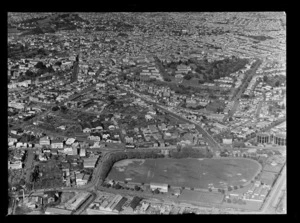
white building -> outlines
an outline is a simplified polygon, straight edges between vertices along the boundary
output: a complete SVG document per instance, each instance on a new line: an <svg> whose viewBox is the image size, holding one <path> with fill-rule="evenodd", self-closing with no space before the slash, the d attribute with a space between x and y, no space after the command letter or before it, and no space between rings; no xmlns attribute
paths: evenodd
<svg viewBox="0 0 300 223"><path fill-rule="evenodd" d="M22 167L22 162L21 161L17 161L13 163L8 162L8 169L21 169Z"/></svg>
<svg viewBox="0 0 300 223"><path fill-rule="evenodd" d="M85 157L86 155L86 150L83 148L81 148L80 151L80 157Z"/></svg>
<svg viewBox="0 0 300 223"><path fill-rule="evenodd" d="M166 192L164 193L168 192L168 184L156 183L150 183L150 188L152 191L157 189L161 192Z"/></svg>

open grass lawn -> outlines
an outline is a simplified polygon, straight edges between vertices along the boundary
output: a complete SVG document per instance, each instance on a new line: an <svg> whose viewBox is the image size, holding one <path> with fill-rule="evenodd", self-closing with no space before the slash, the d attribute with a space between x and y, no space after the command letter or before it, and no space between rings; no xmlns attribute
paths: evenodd
<svg viewBox="0 0 300 223"><path fill-rule="evenodd" d="M260 164L254 160L242 159L198 159L189 158L185 159L162 159L132 160L125 160L115 163L111 171L108 176L109 179L113 179L121 181L127 180L132 182L147 183L155 182L160 183L166 183L173 186L199 188L208 188L209 185L218 188L243 184L252 179L260 168Z"/></svg>
<svg viewBox="0 0 300 223"><path fill-rule="evenodd" d="M212 203L221 204L223 200L224 196L223 194L217 193L202 192L198 191L183 190L181 194L178 198L178 201L185 202L195 202Z"/></svg>
<svg viewBox="0 0 300 223"><path fill-rule="evenodd" d="M262 205L263 203L264 202L250 201L246 201L246 203L245 204L229 203L224 202L222 203L222 207L227 208L235 208L247 210L252 211L258 211Z"/></svg>

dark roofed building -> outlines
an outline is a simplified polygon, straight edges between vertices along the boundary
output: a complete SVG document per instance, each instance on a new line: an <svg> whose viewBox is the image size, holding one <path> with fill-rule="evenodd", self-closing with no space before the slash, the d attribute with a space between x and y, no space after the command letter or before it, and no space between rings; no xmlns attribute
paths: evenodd
<svg viewBox="0 0 300 223"><path fill-rule="evenodd" d="M135 196L129 205L128 208L130 211L134 211L136 208L140 203L142 199L142 198Z"/></svg>
<svg viewBox="0 0 300 223"><path fill-rule="evenodd" d="M120 212L122 209L122 207L128 199L124 197L118 202L118 203L113 210L117 210L115 211Z"/></svg>

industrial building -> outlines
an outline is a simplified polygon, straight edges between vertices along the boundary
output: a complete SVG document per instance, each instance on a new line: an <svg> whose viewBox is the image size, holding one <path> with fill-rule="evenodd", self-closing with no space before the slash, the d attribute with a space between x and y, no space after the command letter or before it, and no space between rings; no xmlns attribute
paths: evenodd
<svg viewBox="0 0 300 223"><path fill-rule="evenodd" d="M128 199L124 197L122 197L122 198L117 204L114 208L113 211L120 212L121 211L123 206Z"/></svg>
<svg viewBox="0 0 300 223"><path fill-rule="evenodd" d="M127 211L132 212L133 212L140 203L142 199L142 198L135 196L132 200L127 208Z"/></svg>
<svg viewBox="0 0 300 223"><path fill-rule="evenodd" d="M118 194L119 195L117 195L113 198L111 202L108 202L110 203L104 201L100 207L99 209L101 210L108 211L113 211L114 209L122 199L123 198L122 196Z"/></svg>
<svg viewBox="0 0 300 223"><path fill-rule="evenodd" d="M91 196L91 194L89 193L83 192L81 192L79 193L69 200L65 205L66 208L73 211L73 210L77 210L79 206Z"/></svg>

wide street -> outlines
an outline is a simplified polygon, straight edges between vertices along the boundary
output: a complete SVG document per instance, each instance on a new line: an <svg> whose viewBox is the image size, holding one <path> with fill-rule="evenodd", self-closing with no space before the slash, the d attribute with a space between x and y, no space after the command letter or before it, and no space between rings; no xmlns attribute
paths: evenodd
<svg viewBox="0 0 300 223"><path fill-rule="evenodd" d="M257 61L253 68L251 68L247 73L246 71L246 76L242 84L237 91L238 91L234 97L233 97L232 101L234 101L234 103L232 107L229 111L227 116L225 117L228 118L229 118L233 116L237 109L239 105L239 100L241 96L245 90L252 78L256 72L256 71L261 64L261 61Z"/></svg>
<svg viewBox="0 0 300 223"><path fill-rule="evenodd" d="M271 191L265 201L261 209L261 213L268 214L275 214L276 205L278 204L279 198L281 194L280 192L283 190L286 185L286 166L285 164L276 182Z"/></svg>

